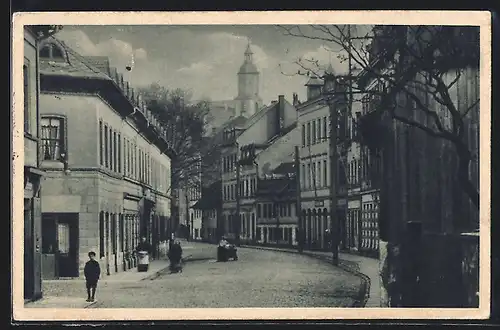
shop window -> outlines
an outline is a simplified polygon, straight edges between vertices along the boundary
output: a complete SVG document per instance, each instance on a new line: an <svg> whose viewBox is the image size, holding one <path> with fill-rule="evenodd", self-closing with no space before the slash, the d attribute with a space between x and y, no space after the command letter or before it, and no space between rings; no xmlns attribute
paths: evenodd
<svg viewBox="0 0 500 330"><path fill-rule="evenodd" d="M45 160L51 160L58 161L62 160L62 155L65 151L65 140L64 119L59 117L54 117L44 116L41 120L41 138L43 158Z"/></svg>

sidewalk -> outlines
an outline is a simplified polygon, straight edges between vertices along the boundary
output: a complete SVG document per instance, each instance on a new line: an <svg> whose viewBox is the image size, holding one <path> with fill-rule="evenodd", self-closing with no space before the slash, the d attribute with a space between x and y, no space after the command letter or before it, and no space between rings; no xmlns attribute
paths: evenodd
<svg viewBox="0 0 500 330"><path fill-rule="evenodd" d="M76 279L68 279L42 280L43 297L39 300L25 303L25 307L32 308L88 308L96 302L87 302L81 298L85 285L83 277ZM104 275L99 282L100 287L109 284L123 282L136 282L156 278L161 271L168 267L169 263L167 259L158 259L150 262L149 269L147 272L139 272L134 268L109 275ZM194 261L204 256L200 252L206 249L206 245L202 243L192 242L182 242L185 262Z"/></svg>
<svg viewBox="0 0 500 330"><path fill-rule="evenodd" d="M364 307L370 308L376 308L380 307L381 292L379 282L378 259L369 258L367 257L339 252L339 267L340 267L361 277L368 289L367 295L365 298ZM302 254L330 261L331 263L332 257L331 252L319 251L308 251L304 250ZM299 253L296 249L286 248L268 247L248 245L241 245L241 247L266 250L278 251L290 253Z"/></svg>
<svg viewBox="0 0 500 330"><path fill-rule="evenodd" d="M34 308L87 308L97 302L87 302L81 298L83 289L85 285L83 277L78 279L66 279L42 280L43 296L39 301L25 303L25 307ZM100 286L115 282L136 282L156 276L160 272L168 266L168 261L164 260L153 260L150 264L148 272L139 272L134 268L107 276L105 275L99 282Z"/></svg>

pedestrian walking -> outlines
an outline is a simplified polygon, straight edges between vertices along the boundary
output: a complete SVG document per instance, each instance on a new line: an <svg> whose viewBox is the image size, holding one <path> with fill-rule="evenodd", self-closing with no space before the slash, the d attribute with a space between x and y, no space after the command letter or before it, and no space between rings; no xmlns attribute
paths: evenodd
<svg viewBox="0 0 500 330"><path fill-rule="evenodd" d="M91 302L95 301L95 297L97 285L98 281L100 277L100 267L99 263L95 259L96 253L92 251L88 253L89 259L86 263L84 269L84 274L86 281L86 286L88 298L87 297L87 302Z"/></svg>

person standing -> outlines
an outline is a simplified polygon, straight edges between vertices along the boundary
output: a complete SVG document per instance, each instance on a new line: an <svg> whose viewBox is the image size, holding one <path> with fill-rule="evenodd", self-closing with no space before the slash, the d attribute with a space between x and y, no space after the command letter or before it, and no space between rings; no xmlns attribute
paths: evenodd
<svg viewBox="0 0 500 330"><path fill-rule="evenodd" d="M86 286L88 298L87 297L87 302L91 302L95 301L95 296L97 285L100 275L100 267L99 263L95 259L96 253L92 251L88 253L89 259L86 263L84 269L84 274L86 281Z"/></svg>
<svg viewBox="0 0 500 330"><path fill-rule="evenodd" d="M151 245L146 241L146 237L142 236L141 239L141 240L137 246L136 249L137 252L141 251L145 251L149 253L147 254L151 254Z"/></svg>

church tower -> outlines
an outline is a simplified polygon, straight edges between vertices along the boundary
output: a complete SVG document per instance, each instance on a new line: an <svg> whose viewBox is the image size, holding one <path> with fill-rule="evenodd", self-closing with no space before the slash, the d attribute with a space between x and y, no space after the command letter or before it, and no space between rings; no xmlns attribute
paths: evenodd
<svg viewBox="0 0 500 330"><path fill-rule="evenodd" d="M244 61L239 70L238 74L238 95L235 99L236 111L237 115L241 115L248 118L258 111L262 105L262 100L259 95L259 78L260 74L257 68L253 62L253 53L250 46L250 41L244 54Z"/></svg>

